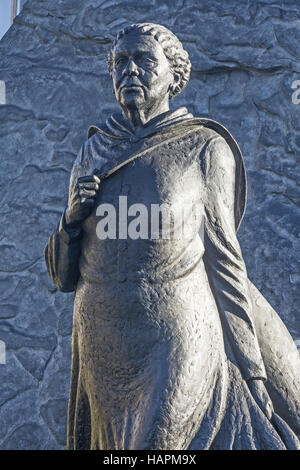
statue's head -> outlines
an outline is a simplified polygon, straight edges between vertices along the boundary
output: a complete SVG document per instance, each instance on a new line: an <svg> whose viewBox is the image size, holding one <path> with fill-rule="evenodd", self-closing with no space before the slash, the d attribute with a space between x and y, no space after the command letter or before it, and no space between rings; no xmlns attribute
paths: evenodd
<svg viewBox="0 0 300 470"><path fill-rule="evenodd" d="M150 106L156 101L172 98L181 92L189 81L191 66L187 52L183 48L181 43L175 35L164 26L150 23L132 24L119 32L109 55L108 64L110 74L113 80L114 92L120 105L128 107L132 104L139 107Z"/></svg>

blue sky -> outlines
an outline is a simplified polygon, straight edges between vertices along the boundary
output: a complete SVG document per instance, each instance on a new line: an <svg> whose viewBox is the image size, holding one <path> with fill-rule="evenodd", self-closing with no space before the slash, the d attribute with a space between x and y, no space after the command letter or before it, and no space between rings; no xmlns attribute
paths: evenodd
<svg viewBox="0 0 300 470"><path fill-rule="evenodd" d="M9 27L10 25L10 17L11 1L9 0L0 0L0 37L1 39Z"/></svg>

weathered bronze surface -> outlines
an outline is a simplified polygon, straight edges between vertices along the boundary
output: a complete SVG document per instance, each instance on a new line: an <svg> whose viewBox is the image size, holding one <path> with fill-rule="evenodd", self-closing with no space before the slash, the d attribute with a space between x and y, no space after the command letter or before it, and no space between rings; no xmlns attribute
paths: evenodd
<svg viewBox="0 0 300 470"><path fill-rule="evenodd" d="M178 39L166 28L153 24L132 25L118 34L109 59L109 68L113 81L114 93L123 111L90 128L88 139L82 147L72 169L68 205L45 250L48 272L55 286L65 292L75 291L73 338L73 364L69 409L68 440L70 449L298 449L300 429L299 404L300 396L299 355L291 337L276 313L249 280L236 234L245 210L246 184L244 165L238 145L226 129L214 121L193 117L184 107L170 111L168 101L183 90L189 80L190 62ZM162 206L183 214L182 222L187 229L188 236L178 236L176 223L167 233L151 231L152 208ZM107 239L101 238L103 222L105 214L108 226ZM112 206L117 214L115 226L109 213Z"/></svg>

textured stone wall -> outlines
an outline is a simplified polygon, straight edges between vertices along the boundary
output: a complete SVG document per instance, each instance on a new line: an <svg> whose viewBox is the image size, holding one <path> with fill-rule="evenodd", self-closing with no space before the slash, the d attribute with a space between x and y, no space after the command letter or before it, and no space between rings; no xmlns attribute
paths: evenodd
<svg viewBox="0 0 300 470"><path fill-rule="evenodd" d="M115 33L124 26L133 22L151 21L164 24L177 34L190 54L193 69L190 83L183 93L173 101L172 106L186 105L196 116L208 116L224 124L238 140L244 155L248 174L248 208L239 236L250 278L278 312L295 338L300 337L299 312L300 280L299 267L300 193L299 188L300 106L292 103L292 82L300 78L300 25L298 0L226 0L79 0L28 0L23 11L0 43L0 67L1 93L0 120L0 207L1 221L0 244L0 339L6 343L6 365L0 363L0 449L63 449L65 444L67 405L71 360L70 340L72 321L73 294L63 294L56 291L48 280L43 259L43 249L66 204L69 173L78 149L85 138L88 126L101 120L116 108L112 87L105 65L106 57Z"/></svg>

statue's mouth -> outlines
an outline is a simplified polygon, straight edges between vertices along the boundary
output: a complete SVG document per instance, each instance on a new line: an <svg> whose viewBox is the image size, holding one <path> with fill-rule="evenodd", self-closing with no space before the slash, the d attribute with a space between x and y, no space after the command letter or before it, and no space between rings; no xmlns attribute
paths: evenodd
<svg viewBox="0 0 300 470"><path fill-rule="evenodd" d="M120 87L120 90L131 91L137 91L143 88L141 87L143 86L136 84L125 84Z"/></svg>

